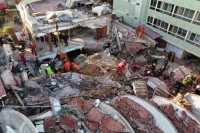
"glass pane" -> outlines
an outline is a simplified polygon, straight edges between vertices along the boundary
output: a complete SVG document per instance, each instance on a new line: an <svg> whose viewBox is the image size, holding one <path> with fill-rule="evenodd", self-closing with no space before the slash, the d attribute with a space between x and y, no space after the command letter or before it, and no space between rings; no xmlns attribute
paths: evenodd
<svg viewBox="0 0 200 133"><path fill-rule="evenodd" d="M178 29L178 27L174 26L173 32L176 33Z"/></svg>
<svg viewBox="0 0 200 133"><path fill-rule="evenodd" d="M153 17L150 17L150 23L152 23L153 19Z"/></svg>
<svg viewBox="0 0 200 133"><path fill-rule="evenodd" d="M162 21L158 20L157 19L157 24L155 25L160 26L160 22Z"/></svg>
<svg viewBox="0 0 200 133"><path fill-rule="evenodd" d="M185 37L187 32L186 30L182 30L182 36Z"/></svg>
<svg viewBox="0 0 200 133"><path fill-rule="evenodd" d="M157 21L156 17L154 20L154 23L152 24L156 25Z"/></svg>
<svg viewBox="0 0 200 133"><path fill-rule="evenodd" d="M150 22L150 16L148 16L147 21L148 22Z"/></svg>
<svg viewBox="0 0 200 133"><path fill-rule="evenodd" d="M171 12L172 10L172 6L174 5L170 4L169 3L167 11Z"/></svg>
<svg viewBox="0 0 200 133"><path fill-rule="evenodd" d="M185 9L183 16L188 17L189 15L190 10L189 9Z"/></svg>
<svg viewBox="0 0 200 133"><path fill-rule="evenodd" d="M197 35L193 33L192 33L189 39L193 41L194 41L195 36Z"/></svg>
<svg viewBox="0 0 200 133"><path fill-rule="evenodd" d="M168 4L166 3L164 3L164 10L167 10L168 6Z"/></svg>
<svg viewBox="0 0 200 133"><path fill-rule="evenodd" d="M191 10L190 9L189 16L188 17L192 19L194 15L195 11Z"/></svg>
<svg viewBox="0 0 200 133"><path fill-rule="evenodd" d="M199 42L200 40L200 35L197 35L195 39L195 42Z"/></svg>
<svg viewBox="0 0 200 133"><path fill-rule="evenodd" d="M179 6L176 14L181 15L183 14L184 8L180 7Z"/></svg>
<svg viewBox="0 0 200 133"><path fill-rule="evenodd" d="M198 12L197 20L200 21L200 12Z"/></svg>
<svg viewBox="0 0 200 133"><path fill-rule="evenodd" d="M165 23L164 28L165 29L167 30L168 27L168 23Z"/></svg>
<svg viewBox="0 0 200 133"><path fill-rule="evenodd" d="M162 7L161 6L161 3L163 2L159 1L157 7L158 8Z"/></svg>
<svg viewBox="0 0 200 133"><path fill-rule="evenodd" d="M180 27L178 30L178 33L176 34L181 35L182 33L182 29Z"/></svg>

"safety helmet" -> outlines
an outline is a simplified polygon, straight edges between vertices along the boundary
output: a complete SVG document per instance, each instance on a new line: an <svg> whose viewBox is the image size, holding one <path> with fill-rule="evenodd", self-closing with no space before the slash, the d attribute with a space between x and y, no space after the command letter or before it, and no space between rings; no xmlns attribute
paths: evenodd
<svg viewBox="0 0 200 133"><path fill-rule="evenodd" d="M22 45L19 45L19 48L22 48Z"/></svg>
<svg viewBox="0 0 200 133"><path fill-rule="evenodd" d="M193 89L195 88L191 88L191 91L195 90Z"/></svg>
<svg viewBox="0 0 200 133"><path fill-rule="evenodd" d="M168 58L165 59L168 60Z"/></svg>
<svg viewBox="0 0 200 133"><path fill-rule="evenodd" d="M191 75L188 75L189 78L191 78Z"/></svg>
<svg viewBox="0 0 200 133"><path fill-rule="evenodd" d="M163 69L163 67L160 68Z"/></svg>
<svg viewBox="0 0 200 133"><path fill-rule="evenodd" d="M33 45L33 43L30 44Z"/></svg>
<svg viewBox="0 0 200 133"><path fill-rule="evenodd" d="M154 57L157 59L157 56Z"/></svg>
<svg viewBox="0 0 200 133"><path fill-rule="evenodd" d="M7 39L10 39L10 37L7 37Z"/></svg>
<svg viewBox="0 0 200 133"><path fill-rule="evenodd" d="M194 75L195 78L197 75Z"/></svg>
<svg viewBox="0 0 200 133"><path fill-rule="evenodd" d="M22 38L20 38L20 41L22 41Z"/></svg>
<svg viewBox="0 0 200 133"><path fill-rule="evenodd" d="M7 35L7 33L4 34Z"/></svg>
<svg viewBox="0 0 200 133"><path fill-rule="evenodd" d="M52 79L54 76L52 73L51 75Z"/></svg>
<svg viewBox="0 0 200 133"><path fill-rule="evenodd" d="M146 69L149 70L149 68Z"/></svg>
<svg viewBox="0 0 200 133"><path fill-rule="evenodd" d="M150 72L151 71L146 72L149 74Z"/></svg>
<svg viewBox="0 0 200 133"><path fill-rule="evenodd" d="M147 66L150 67L149 63Z"/></svg>
<svg viewBox="0 0 200 133"><path fill-rule="evenodd" d="M126 63L126 60L123 60L124 63Z"/></svg>
<svg viewBox="0 0 200 133"><path fill-rule="evenodd" d="M155 63L152 64L155 66Z"/></svg>
<svg viewBox="0 0 200 133"><path fill-rule="evenodd" d="M58 71L58 68L54 69L57 71Z"/></svg>
<svg viewBox="0 0 200 133"><path fill-rule="evenodd" d="M20 68L20 71L23 71L23 68Z"/></svg>
<svg viewBox="0 0 200 133"><path fill-rule="evenodd" d="M159 69L155 68L155 72L156 71Z"/></svg>
<svg viewBox="0 0 200 133"><path fill-rule="evenodd" d="M200 87L198 84L196 88L199 89Z"/></svg>
<svg viewBox="0 0 200 133"><path fill-rule="evenodd" d="M64 59L64 62L67 62L67 59Z"/></svg>
<svg viewBox="0 0 200 133"><path fill-rule="evenodd" d="M44 59L41 60L44 61Z"/></svg>
<svg viewBox="0 0 200 133"><path fill-rule="evenodd" d="M174 81L177 81L177 79L174 79Z"/></svg>
<svg viewBox="0 0 200 133"><path fill-rule="evenodd" d="M9 42L6 42L6 44L9 44Z"/></svg>

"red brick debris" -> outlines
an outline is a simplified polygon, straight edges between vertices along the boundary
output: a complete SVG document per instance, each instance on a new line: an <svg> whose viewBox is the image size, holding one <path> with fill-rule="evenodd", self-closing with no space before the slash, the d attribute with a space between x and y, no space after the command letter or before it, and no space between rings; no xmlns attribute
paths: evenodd
<svg viewBox="0 0 200 133"><path fill-rule="evenodd" d="M145 131L145 128L144 130L138 127L140 126L136 125L139 123L144 125L144 127L146 127L150 133L162 133L162 131L157 127L156 127L155 123L154 118L151 113L144 108L140 105L132 100L126 97L125 97L121 99L116 99L115 108L117 110L123 115L130 124L136 133L140 133Z"/></svg>
<svg viewBox="0 0 200 133"><path fill-rule="evenodd" d="M70 116L66 114L64 114L64 116L62 120L61 119L61 124L64 125L65 125L71 129L72 130L76 130L81 128L79 127L81 126L77 125L77 120L76 120Z"/></svg>
<svg viewBox="0 0 200 133"><path fill-rule="evenodd" d="M43 122L44 128L47 128L52 127L56 125L56 120L52 118L53 119L46 120Z"/></svg>
<svg viewBox="0 0 200 133"><path fill-rule="evenodd" d="M88 100L84 100L80 98L76 99L75 98L71 100L68 105L76 105L77 102L78 108L78 109L84 113L86 119L84 121L87 127L93 132L98 131L96 130L102 131L107 133L112 132L123 132L125 127L119 122L112 117L106 114L105 114L98 109L94 107L93 106ZM78 102L75 101L77 100ZM63 119L61 122L62 123ZM66 122L65 124L67 124Z"/></svg>
<svg viewBox="0 0 200 133"><path fill-rule="evenodd" d="M150 103L156 107L168 117L172 122L178 131L178 132L183 133L198 133L198 129L200 132L200 127L199 130L197 126L200 126L197 122L189 117L185 111L182 111L181 113L183 117L184 118L179 117L176 112L178 111L178 109L174 110L174 108L171 104L169 105L162 105L158 106L155 102L151 101Z"/></svg>

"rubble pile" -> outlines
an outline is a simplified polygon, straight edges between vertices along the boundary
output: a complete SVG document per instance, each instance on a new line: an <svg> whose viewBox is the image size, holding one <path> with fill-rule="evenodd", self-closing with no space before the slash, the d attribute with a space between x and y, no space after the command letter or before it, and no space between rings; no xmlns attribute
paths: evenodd
<svg viewBox="0 0 200 133"><path fill-rule="evenodd" d="M115 106L114 108L120 112L128 121L131 125L136 133L145 132L146 130L146 128L149 132L160 133L163 131L161 130L157 127L155 123L154 118L150 112L148 111L143 107L137 103L130 99L126 97L123 97L123 98L115 100Z"/></svg>
<svg viewBox="0 0 200 133"><path fill-rule="evenodd" d="M200 125L194 120L187 115L185 111L182 111L181 113L182 117L180 117L179 113L178 115L179 110L174 108L172 104L168 105L162 105L158 106L157 104L152 101L149 102L156 107L168 117L172 122L175 126L179 132L187 133L190 132L198 133L199 129L200 131L199 127Z"/></svg>

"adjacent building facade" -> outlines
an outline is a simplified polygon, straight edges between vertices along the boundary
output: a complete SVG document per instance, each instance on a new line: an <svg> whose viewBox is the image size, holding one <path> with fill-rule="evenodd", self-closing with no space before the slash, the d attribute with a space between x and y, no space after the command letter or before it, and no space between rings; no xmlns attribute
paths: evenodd
<svg viewBox="0 0 200 133"><path fill-rule="evenodd" d="M158 48L160 48L164 49L167 51L173 50L171 51L176 52L176 56L179 58L184 58L188 53L192 53L194 55L198 57L200 57L200 11L199 4L200 6L200 1L196 0L143 0L142 3L140 15L139 19L137 22L133 19L127 18L127 14L124 14L125 17L124 17L123 21L131 25L133 25L137 23L144 23L146 21L147 25L152 29L162 35L162 37L158 39L157 40L158 44ZM116 16L119 16L118 17L123 14L119 13L119 12L123 11L126 13L126 11L131 4L130 5L129 3L127 8L121 4L122 3L126 3L130 0L116 0L115 4L114 5ZM116 3L117 1L121 1L117 10L117 8ZM138 0L134 0L132 1L136 1L136 5ZM132 8L136 10L135 6ZM137 13L134 10L130 12L134 12ZM146 18L146 19L144 22L144 18ZM135 17L134 15L133 18Z"/></svg>

